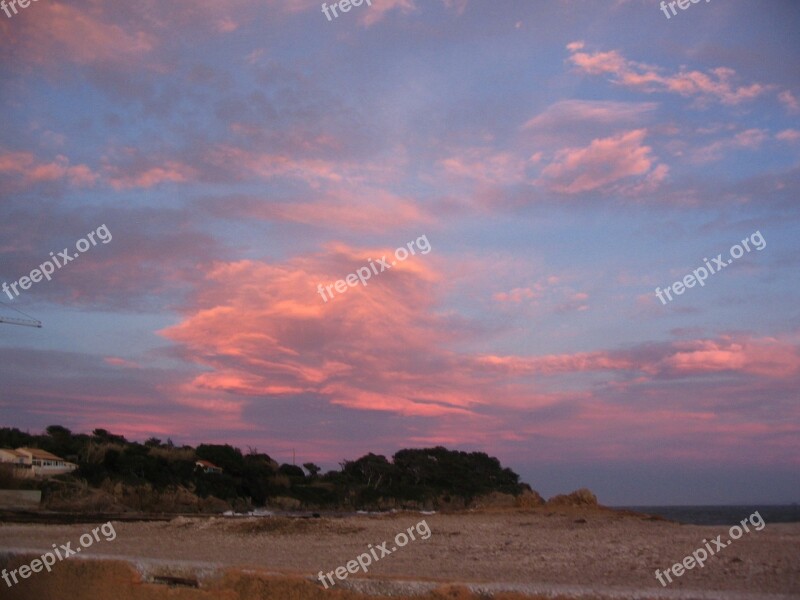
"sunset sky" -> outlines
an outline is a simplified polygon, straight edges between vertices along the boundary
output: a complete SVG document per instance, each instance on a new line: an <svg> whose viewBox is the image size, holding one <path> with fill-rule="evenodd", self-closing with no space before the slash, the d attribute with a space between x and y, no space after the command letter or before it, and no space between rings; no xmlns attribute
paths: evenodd
<svg viewBox="0 0 800 600"><path fill-rule="evenodd" d="M0 11L0 282L14 282L104 223L113 236L11 300L1 294L0 316L19 316L8 304L43 321L43 329L0 324L0 425L38 432L55 423L83 433L101 427L140 441L152 436L183 443L214 442L257 448L281 462L316 462L327 469L371 451L389 456L401 448L439 445L494 454L546 497L587 485L606 504L778 503L800 501L800 66L800 4L793 0L714 0L692 4L668 20L653 0L373 0L328 21L314 0L37 1L9 19ZM423 235L432 246L325 303L316 291ZM757 231L766 243L664 305L654 295Z"/></svg>

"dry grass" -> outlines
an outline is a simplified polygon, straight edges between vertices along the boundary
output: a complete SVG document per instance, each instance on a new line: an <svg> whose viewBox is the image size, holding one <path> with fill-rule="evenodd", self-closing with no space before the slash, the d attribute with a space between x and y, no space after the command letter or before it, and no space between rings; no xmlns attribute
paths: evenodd
<svg viewBox="0 0 800 600"><path fill-rule="evenodd" d="M286 577L277 578L253 577L230 573L221 583L221 589L235 589L238 595L233 597L239 600L375 600L389 597L362 594L346 589L334 589L326 590L306 580ZM541 596L527 596L516 593L504 592L489 596L475 594L465 587L456 585L444 585L427 593L410 595L392 593L391 598L398 600L486 600L490 597L494 600L546 600ZM566 596L563 600L569 600Z"/></svg>
<svg viewBox="0 0 800 600"><path fill-rule="evenodd" d="M67 589L73 598L92 598L96 600L377 600L389 597L362 594L346 589L325 589L303 578L286 576L270 577L230 570L218 579L199 585L191 579L163 577L162 581L172 581L172 585L142 582L140 576L129 564L113 561L68 561L60 564L52 573L23 580L14 588L15 600L62 600ZM430 592L419 595L390 595L394 600L486 600L487 596L474 594L464 587L456 585L444 585ZM495 600L545 600L539 596L526 596L514 593L499 593L491 597ZM15 568L28 560L18 557L1 566Z"/></svg>

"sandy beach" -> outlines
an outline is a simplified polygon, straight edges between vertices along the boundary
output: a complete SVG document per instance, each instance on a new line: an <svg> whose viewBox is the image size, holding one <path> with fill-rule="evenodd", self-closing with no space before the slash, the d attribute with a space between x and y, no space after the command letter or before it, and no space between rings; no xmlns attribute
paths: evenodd
<svg viewBox="0 0 800 600"><path fill-rule="evenodd" d="M115 523L116 539L97 542L80 555L57 564L51 574L37 573L13 588L20 598L47 598L59 577L68 577L67 570L83 569L83 581L96 578L94 590L102 589L100 582L111 571L87 567L86 559L122 560L134 566L143 582L182 583L169 589L176 593L198 593L215 588L225 573L306 578L300 597L325 597L351 590L382 595L429 591L445 584L473 584L471 590L484 596L511 589L532 597L609 598L800 598L800 524L768 524L763 530L747 533L709 559L703 568L691 569L663 588L654 577L655 569L667 569L721 533L726 539L728 527L691 526L602 510L544 509L524 511L486 511L457 514L424 515L408 513L312 519L268 518L176 518L170 522ZM90 525L50 525L0 524L0 546L8 553L34 555L71 540L74 546ZM360 571L326 591L317 579L318 572L331 572L386 540L392 548L395 536L424 519L431 531L429 539L412 541L371 565L366 576ZM247 598L241 584L229 583L241 595L165 596L187 598ZM6 553L4 560L13 566L27 562ZM391 583L406 582L398 588Z"/></svg>

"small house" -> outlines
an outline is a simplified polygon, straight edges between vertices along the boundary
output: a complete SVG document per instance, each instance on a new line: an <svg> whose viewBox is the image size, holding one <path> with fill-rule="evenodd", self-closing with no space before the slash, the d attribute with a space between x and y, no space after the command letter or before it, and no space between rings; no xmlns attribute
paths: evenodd
<svg viewBox="0 0 800 600"><path fill-rule="evenodd" d="M209 461L203 460L196 460L196 467L202 470L206 473L214 473L221 474L224 470Z"/></svg>

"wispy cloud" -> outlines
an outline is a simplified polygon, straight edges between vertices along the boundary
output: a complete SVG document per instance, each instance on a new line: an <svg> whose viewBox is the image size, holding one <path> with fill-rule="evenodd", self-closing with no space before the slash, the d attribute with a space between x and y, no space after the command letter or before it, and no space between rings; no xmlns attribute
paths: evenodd
<svg viewBox="0 0 800 600"><path fill-rule="evenodd" d="M691 70L683 68L676 73L669 73L666 69L627 59L618 50L589 52L583 51L586 45L582 42L573 42L567 45L567 49L570 53L569 59L578 71L590 75L611 75L613 83L646 93L671 93L696 100L702 104L714 101L727 105L737 105L754 100L770 90L772 86L756 83L738 85L736 70L725 67L717 67L705 71Z"/></svg>

